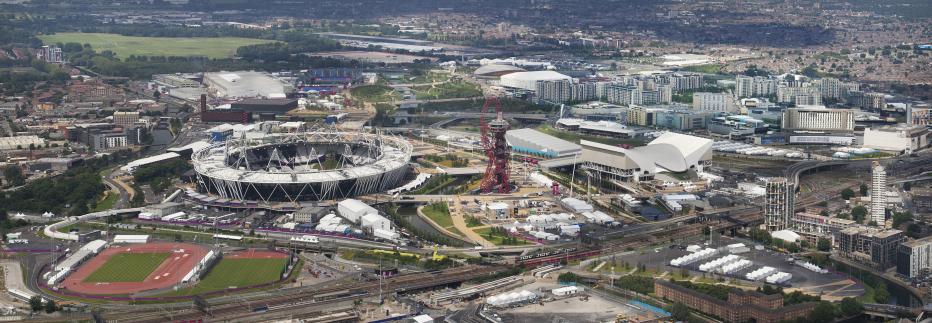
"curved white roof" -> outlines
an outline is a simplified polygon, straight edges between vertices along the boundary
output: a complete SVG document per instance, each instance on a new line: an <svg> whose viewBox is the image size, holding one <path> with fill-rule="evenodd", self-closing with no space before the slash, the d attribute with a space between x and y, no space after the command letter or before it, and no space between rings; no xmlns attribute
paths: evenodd
<svg viewBox="0 0 932 323"><path fill-rule="evenodd" d="M711 159L712 155L712 146L713 140L699 137L671 132L666 132L649 143L647 147L655 145L671 145L678 151L687 165L694 165L702 160Z"/></svg>
<svg viewBox="0 0 932 323"><path fill-rule="evenodd" d="M494 64L492 65L487 65L477 68L474 72L475 76L476 75L502 74L508 72L522 72L527 71L519 67L508 65Z"/></svg>
<svg viewBox="0 0 932 323"><path fill-rule="evenodd" d="M584 147L583 158L588 161L624 169L633 169L640 168L642 172L651 173L656 173L659 167L672 172L685 172L702 161L712 159L712 140L678 133L667 132L645 146L629 149L583 140L579 143ZM586 148L598 150L598 152L587 152Z"/></svg>
<svg viewBox="0 0 932 323"><path fill-rule="evenodd" d="M542 81L572 80L571 77L554 71L534 71L530 72L518 72L504 75L501 77L500 84L507 87L520 88L532 91L536 89L536 82Z"/></svg>
<svg viewBox="0 0 932 323"><path fill-rule="evenodd" d="M541 81L564 80L572 79L571 77L554 71L531 71L529 72L521 72L509 74L502 77L502 81L509 80L518 80Z"/></svg>

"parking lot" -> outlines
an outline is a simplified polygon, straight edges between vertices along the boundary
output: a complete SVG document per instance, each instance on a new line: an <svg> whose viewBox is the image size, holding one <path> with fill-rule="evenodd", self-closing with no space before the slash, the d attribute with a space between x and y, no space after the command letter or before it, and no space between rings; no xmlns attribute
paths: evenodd
<svg viewBox="0 0 932 323"><path fill-rule="evenodd" d="M742 258L753 262L752 266L727 276L720 274L700 272L698 268L702 264L727 255L727 251L723 250L715 256L680 267L669 266L670 260L689 254L685 249L663 247L640 253L627 255L619 260L626 262L633 267L638 264L644 264L648 270L656 270L660 272L679 273L682 268L689 269L691 278L704 277L714 279L721 278L725 280L737 279L739 285L752 287L763 286L763 280L753 282L744 278L746 274L764 266L774 267L778 272L786 272L791 274L792 278L784 285L784 289L793 290L797 289L814 294L822 294L829 298L857 297L864 294L865 290L863 284L850 279L843 273L834 272L829 269L829 273L821 274L807 269L788 260L789 255L766 249L757 251L753 246L757 245L748 240L726 237L721 237L710 245L699 245L704 248L721 248L730 244L743 243L752 249L748 252L737 254Z"/></svg>

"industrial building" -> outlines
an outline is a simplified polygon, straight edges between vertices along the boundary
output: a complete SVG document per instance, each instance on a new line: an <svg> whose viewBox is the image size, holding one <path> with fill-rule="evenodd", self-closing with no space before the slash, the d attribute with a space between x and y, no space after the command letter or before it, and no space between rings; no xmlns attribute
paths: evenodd
<svg viewBox="0 0 932 323"><path fill-rule="evenodd" d="M915 151L929 146L929 138L930 130L925 126L885 126L874 128L865 128L863 138L863 147L880 150L900 152L905 151Z"/></svg>
<svg viewBox="0 0 932 323"><path fill-rule="evenodd" d="M570 156L575 155L581 152L581 146L571 142L546 134L530 128L525 128L506 131L505 138L513 151L520 153L552 158Z"/></svg>
<svg viewBox="0 0 932 323"><path fill-rule="evenodd" d="M279 98L273 99L268 99L249 98L236 102L230 104L231 110L238 110L253 113L283 114L294 109L298 109L298 100L296 99Z"/></svg>
<svg viewBox="0 0 932 323"><path fill-rule="evenodd" d="M678 133L667 132L653 140L645 146L628 149L585 140L581 141L582 149L581 157L583 164L583 168L587 170L600 181L637 182L653 179L658 172L684 172L692 170L699 172L712 161L712 140Z"/></svg>
<svg viewBox="0 0 932 323"><path fill-rule="evenodd" d="M729 115L711 118L707 127L710 133L724 136L732 140L738 140L750 137L756 134L761 134L766 133L769 127L763 120L753 118L753 117L741 115Z"/></svg>
<svg viewBox="0 0 932 323"><path fill-rule="evenodd" d="M235 72L221 72L205 73L204 78L204 82L208 87L208 91L218 98L285 98L286 94L293 91L293 86L273 77L267 73L251 71L237 71Z"/></svg>

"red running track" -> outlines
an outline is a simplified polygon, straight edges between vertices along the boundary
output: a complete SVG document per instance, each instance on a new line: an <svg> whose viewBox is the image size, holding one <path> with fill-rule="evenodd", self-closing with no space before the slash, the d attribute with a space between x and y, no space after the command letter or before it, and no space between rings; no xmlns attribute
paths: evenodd
<svg viewBox="0 0 932 323"><path fill-rule="evenodd" d="M149 243L145 244L126 244L118 247L114 246L110 247L88 261L65 279L59 286L75 292L88 294L107 295L132 294L141 291L171 287L181 282L182 278L195 267L197 263L207 255L208 249L200 245L181 243ZM141 282L102 282L98 283L84 282L85 279L115 255L121 253L160 253L169 252L170 256Z"/></svg>

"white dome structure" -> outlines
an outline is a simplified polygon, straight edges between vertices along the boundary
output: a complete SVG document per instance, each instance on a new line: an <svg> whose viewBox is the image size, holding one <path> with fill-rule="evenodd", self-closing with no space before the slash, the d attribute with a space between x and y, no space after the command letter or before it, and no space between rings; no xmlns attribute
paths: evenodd
<svg viewBox="0 0 932 323"><path fill-rule="evenodd" d="M553 71L534 71L530 72L518 72L505 75L501 77L500 85L507 87L518 88L532 91L536 91L536 85L538 81L555 81L564 80L571 81L572 77Z"/></svg>

